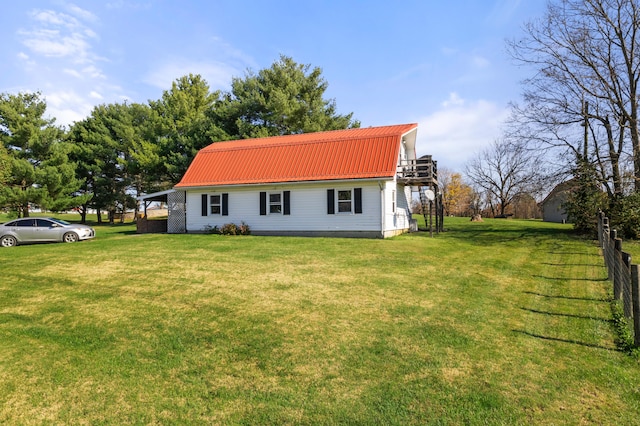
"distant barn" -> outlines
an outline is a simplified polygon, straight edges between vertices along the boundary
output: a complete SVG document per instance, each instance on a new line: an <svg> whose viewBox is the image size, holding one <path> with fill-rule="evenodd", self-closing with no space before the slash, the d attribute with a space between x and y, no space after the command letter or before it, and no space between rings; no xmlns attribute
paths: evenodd
<svg viewBox="0 0 640 426"><path fill-rule="evenodd" d="M568 217L566 211L563 206L568 199L570 193L576 184L574 180L570 180L561 183L556 186L541 203L543 216L543 221L549 222L564 223L568 222Z"/></svg>

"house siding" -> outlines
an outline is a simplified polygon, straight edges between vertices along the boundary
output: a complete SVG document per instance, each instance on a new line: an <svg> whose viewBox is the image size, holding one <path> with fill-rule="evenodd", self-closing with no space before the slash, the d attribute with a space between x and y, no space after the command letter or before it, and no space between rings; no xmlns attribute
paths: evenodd
<svg viewBox="0 0 640 426"><path fill-rule="evenodd" d="M210 228L219 227L227 223L247 223L255 235L336 235L374 237L383 237L381 214L381 192L390 193L390 188L397 188L394 181L382 182L383 192L378 181L355 181L334 183L328 182L316 183L213 187L187 190L186 200L187 204L187 232L203 232ZM335 214L328 214L327 203L327 189L334 189L336 194L341 190L351 190L361 187L362 201L362 214L355 214L355 199L352 201L352 213L339 213L336 205ZM266 192L268 201L268 193L290 191L288 195L289 205L289 214L275 213L261 214L260 192ZM228 193L228 216L216 215L201 216L202 194L215 194ZM385 203L384 210L391 210L390 195L385 197L389 202ZM384 231L396 230L390 225L386 225ZM391 212L391 224L398 211L395 215ZM405 199L404 192L400 199Z"/></svg>
<svg viewBox="0 0 640 426"><path fill-rule="evenodd" d="M564 223L568 222L568 216L564 208L563 209L563 204L567 201L568 197L568 193L564 191L553 195L553 196L548 198L543 204L542 208L543 212L543 221L549 222Z"/></svg>
<svg viewBox="0 0 640 426"><path fill-rule="evenodd" d="M410 227L410 223L411 215L409 206L411 202L411 188L407 186L397 184L396 182L391 180L385 182L383 190L383 201L384 205L383 209L384 213L384 236L387 237L399 234L408 231ZM394 192L395 190L395 212L393 202Z"/></svg>

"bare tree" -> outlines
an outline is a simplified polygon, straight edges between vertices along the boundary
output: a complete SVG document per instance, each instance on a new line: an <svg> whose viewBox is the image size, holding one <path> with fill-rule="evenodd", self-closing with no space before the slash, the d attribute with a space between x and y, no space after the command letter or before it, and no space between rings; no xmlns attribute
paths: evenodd
<svg viewBox="0 0 640 426"><path fill-rule="evenodd" d="M510 53L519 63L533 66L538 72L525 81L524 105L515 107L510 137L517 137L531 148L559 149L557 158L574 162L588 159L597 166L600 178L612 196L624 193L624 164L628 157L632 165L636 191L640 191L640 134L638 128L638 84L640 77L640 0L558 0L549 3L543 19L525 24L523 38L508 43Z"/></svg>
<svg viewBox="0 0 640 426"><path fill-rule="evenodd" d="M466 176L478 187L484 191L493 214L505 215L509 206L513 203L515 197L522 193L537 193L539 188L541 172L539 159L531 152L519 145L512 144L507 141L495 141L492 145L479 153L466 164Z"/></svg>

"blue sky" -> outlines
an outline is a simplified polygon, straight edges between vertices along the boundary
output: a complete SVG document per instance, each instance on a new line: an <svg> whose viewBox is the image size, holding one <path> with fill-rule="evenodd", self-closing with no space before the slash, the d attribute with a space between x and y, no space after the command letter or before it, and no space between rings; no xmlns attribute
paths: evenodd
<svg viewBox="0 0 640 426"><path fill-rule="evenodd" d="M543 14L544 0L421 0L394 1L208 0L113 0L101 1L31 0L6 2L0 14L0 92L41 91L47 101L48 113L64 126L87 117L95 105L116 102L143 102L159 99L175 79L188 73L201 74L213 89L228 90L232 77L243 77L248 68L256 71L270 66L283 53L298 62L320 67L329 85L326 97L335 99L339 113L353 112L363 127L418 122L418 155L432 154L440 167L462 172L465 160L500 136L500 126L507 114L507 102L519 100L520 82L529 72L514 65L505 52L505 40L519 36L522 24Z"/></svg>

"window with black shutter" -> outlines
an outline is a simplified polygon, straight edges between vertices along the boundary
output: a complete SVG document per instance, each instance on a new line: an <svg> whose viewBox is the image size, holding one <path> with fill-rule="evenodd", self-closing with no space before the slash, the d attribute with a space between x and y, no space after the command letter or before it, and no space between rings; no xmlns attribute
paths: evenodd
<svg viewBox="0 0 640 426"><path fill-rule="evenodd" d="M222 196L222 215L224 216L228 216L229 212L228 206L229 202L229 194L227 193L223 193Z"/></svg>
<svg viewBox="0 0 640 426"><path fill-rule="evenodd" d="M328 189L327 192L327 214L335 214L335 190L333 189Z"/></svg>
<svg viewBox="0 0 640 426"><path fill-rule="evenodd" d="M362 209L362 188L354 188L354 213L358 214L362 214L363 210Z"/></svg>
<svg viewBox="0 0 640 426"><path fill-rule="evenodd" d="M265 192L260 192L260 215L266 215L267 213L267 193Z"/></svg>
<svg viewBox="0 0 640 426"><path fill-rule="evenodd" d="M201 215L204 216L208 216L208 194L202 194L201 197Z"/></svg>
<svg viewBox="0 0 640 426"><path fill-rule="evenodd" d="M290 215L290 191L283 191L283 214L286 215Z"/></svg>

